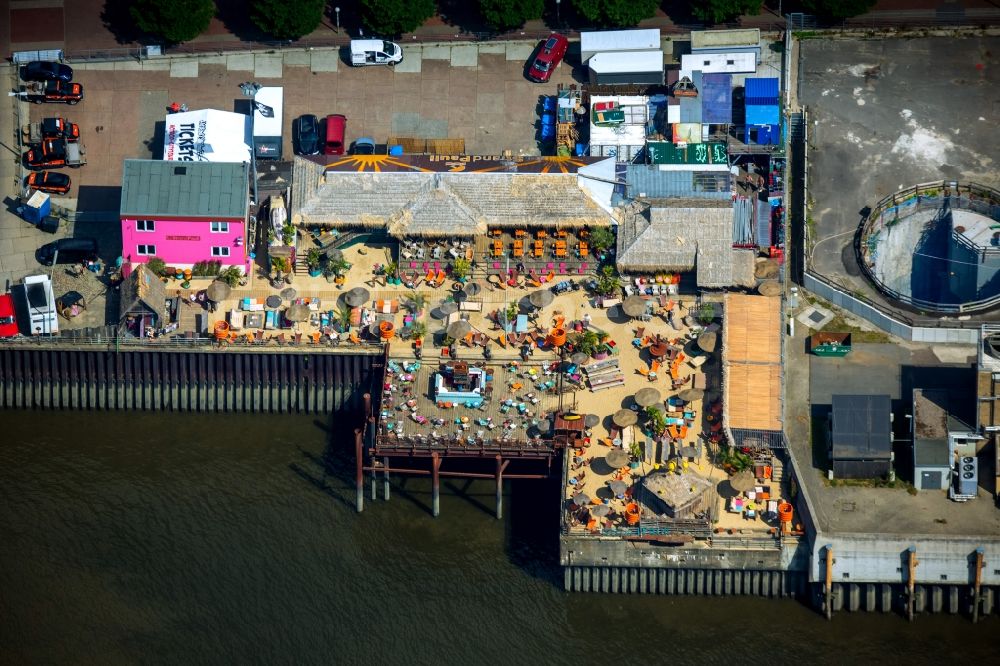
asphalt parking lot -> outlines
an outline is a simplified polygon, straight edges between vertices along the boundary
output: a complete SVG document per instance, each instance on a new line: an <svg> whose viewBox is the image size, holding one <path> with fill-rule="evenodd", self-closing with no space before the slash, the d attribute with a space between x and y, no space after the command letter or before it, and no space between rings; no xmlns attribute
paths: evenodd
<svg viewBox="0 0 1000 666"><path fill-rule="evenodd" d="M853 233L860 221L859 211L898 189L920 183L949 179L971 180L990 186L1000 185L1000 167L995 160L996 126L1000 119L1000 99L996 91L1000 79L996 67L1000 37L935 37L929 38L864 40L812 39L800 42L798 99L809 110L809 192L814 242L811 268L853 289L876 295L860 275L853 253Z"/></svg>
<svg viewBox="0 0 1000 666"><path fill-rule="evenodd" d="M251 79L265 85L284 85L285 156L292 156L290 124L297 115L341 113L347 116L347 141L367 135L382 143L391 135L424 138L464 138L468 154L497 155L508 149L515 155L537 155L536 131L538 96L555 93L557 84L574 82L572 68L565 62L547 84L535 84L524 78L524 65L537 42L499 42L478 44L404 45L405 60L393 69L382 67L352 68L344 63L343 54L337 49L305 49L271 53L231 53L182 58L83 64L74 63L75 79L85 86L85 100L76 106L20 104L22 117L33 121L59 115L79 124L89 163L79 170L67 170L74 182L70 197L54 197L55 202L75 209L83 215L74 228L59 233L96 236L107 259L116 257L118 200L123 159L159 157L160 140L157 131L171 102L185 103L192 109L241 110L246 103L238 84ZM5 209L0 226L0 279L10 284L38 270L33 251L51 239ZM10 146L0 174L9 186L5 193L8 209L19 188L19 156L15 146ZM3 137L14 137L13 98L3 97L0 124Z"/></svg>

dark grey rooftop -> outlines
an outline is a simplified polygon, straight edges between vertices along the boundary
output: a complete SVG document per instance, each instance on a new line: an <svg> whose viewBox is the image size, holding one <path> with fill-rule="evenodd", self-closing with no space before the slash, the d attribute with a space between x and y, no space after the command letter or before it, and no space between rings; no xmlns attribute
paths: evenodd
<svg viewBox="0 0 1000 666"><path fill-rule="evenodd" d="M866 459L889 459L892 441L891 424L891 398L887 395L832 395L833 426L832 441L832 455L834 459L841 460Z"/></svg>
<svg viewBox="0 0 1000 666"><path fill-rule="evenodd" d="M914 441L914 464L917 466L946 466L950 465L948 439L918 439Z"/></svg>
<svg viewBox="0 0 1000 666"><path fill-rule="evenodd" d="M249 199L248 163L186 162L130 159L124 161L120 213L122 217L134 219L160 219L172 216L184 218L243 218L247 214Z"/></svg>

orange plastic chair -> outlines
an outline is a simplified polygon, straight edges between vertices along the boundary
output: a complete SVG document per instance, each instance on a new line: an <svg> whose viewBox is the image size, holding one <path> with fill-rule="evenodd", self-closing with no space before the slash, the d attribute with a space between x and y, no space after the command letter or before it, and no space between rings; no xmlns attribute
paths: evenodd
<svg viewBox="0 0 1000 666"><path fill-rule="evenodd" d="M651 365L650 370L650 372L654 372L654 373L659 371L661 365L659 361L654 360Z"/></svg>
<svg viewBox="0 0 1000 666"><path fill-rule="evenodd" d="M551 271L550 270L546 277L546 282L550 282L554 280L555 274L554 270Z"/></svg>
<svg viewBox="0 0 1000 666"><path fill-rule="evenodd" d="M356 332L352 330L349 334L348 338L351 343L357 344L361 344L361 340Z"/></svg>
<svg viewBox="0 0 1000 666"><path fill-rule="evenodd" d="M650 370L644 367L640 367L636 369L638 373L639 374L643 376L648 377Z"/></svg>
<svg viewBox="0 0 1000 666"><path fill-rule="evenodd" d="M425 276L424 280L428 283L432 282L434 278L434 272L433 270L429 270Z"/></svg>
<svg viewBox="0 0 1000 666"><path fill-rule="evenodd" d="M520 382L516 382L511 385L511 390L513 391L517 391L523 388L523 384Z"/></svg>

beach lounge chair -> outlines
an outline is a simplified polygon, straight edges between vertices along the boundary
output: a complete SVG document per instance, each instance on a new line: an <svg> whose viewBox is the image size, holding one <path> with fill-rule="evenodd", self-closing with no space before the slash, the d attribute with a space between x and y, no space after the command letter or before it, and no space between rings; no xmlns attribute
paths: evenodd
<svg viewBox="0 0 1000 666"><path fill-rule="evenodd" d="M352 330L349 334L348 338L350 342L354 343L356 345L360 345L361 341L356 331Z"/></svg>

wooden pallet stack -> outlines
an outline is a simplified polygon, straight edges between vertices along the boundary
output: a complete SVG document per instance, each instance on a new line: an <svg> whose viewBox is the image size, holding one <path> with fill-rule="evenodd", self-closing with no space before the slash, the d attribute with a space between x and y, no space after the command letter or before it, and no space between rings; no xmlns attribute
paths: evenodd
<svg viewBox="0 0 1000 666"><path fill-rule="evenodd" d="M624 385L624 375L621 371L618 358L613 357L583 366L591 391L596 392Z"/></svg>

